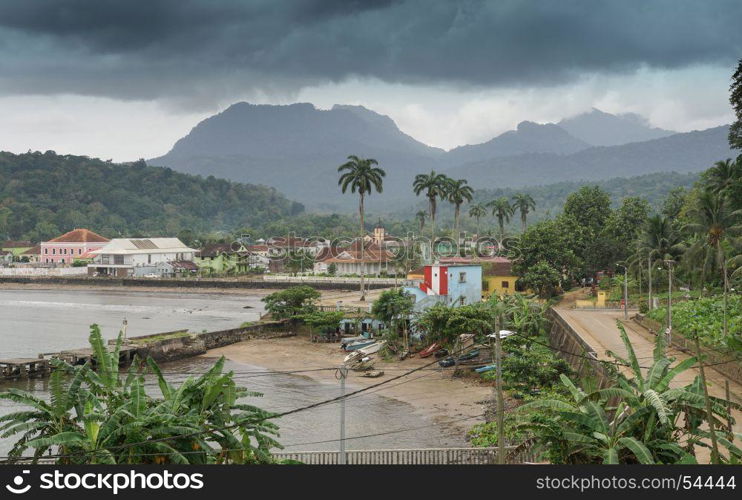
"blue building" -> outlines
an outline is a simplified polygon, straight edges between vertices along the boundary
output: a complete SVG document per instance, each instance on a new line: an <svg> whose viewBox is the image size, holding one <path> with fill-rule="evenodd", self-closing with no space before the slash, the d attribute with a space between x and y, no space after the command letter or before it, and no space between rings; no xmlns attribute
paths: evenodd
<svg viewBox="0 0 742 500"><path fill-rule="evenodd" d="M482 269L481 265L461 264L433 264L424 267L423 280L405 287L405 292L415 297L415 303L414 310L419 312L439 303L449 306L457 306L473 304L481 301L482 295Z"/></svg>

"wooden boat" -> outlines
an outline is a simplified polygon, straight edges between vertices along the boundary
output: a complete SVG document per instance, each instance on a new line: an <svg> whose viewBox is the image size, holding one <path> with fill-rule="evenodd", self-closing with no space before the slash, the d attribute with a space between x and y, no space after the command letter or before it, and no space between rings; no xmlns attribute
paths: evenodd
<svg viewBox="0 0 742 500"><path fill-rule="evenodd" d="M456 364L472 360L479 356L479 349L475 349L461 356L456 360L452 357L445 358L438 362L439 366L444 367L450 367Z"/></svg>
<svg viewBox="0 0 742 500"><path fill-rule="evenodd" d="M358 349L358 351L363 353L364 355L368 355L373 354L379 351L386 343L383 339L382 341L375 342L370 345Z"/></svg>
<svg viewBox="0 0 742 500"><path fill-rule="evenodd" d="M434 356L437 358L441 358L447 356L448 356L449 353L447 349L443 348L434 353Z"/></svg>
<svg viewBox="0 0 742 500"><path fill-rule="evenodd" d="M378 370L373 370L371 371L367 371L360 375L363 377L372 378L377 378L384 375L384 371Z"/></svg>
<svg viewBox="0 0 742 500"><path fill-rule="evenodd" d="M359 335L359 336L350 337L346 337L341 339L341 345L345 345L354 343L356 342L369 340L368 336L363 335Z"/></svg>
<svg viewBox="0 0 742 500"><path fill-rule="evenodd" d="M429 346L419 352L418 355L421 358L425 358L433 354L437 351L441 349L441 347L440 343L436 342Z"/></svg>
<svg viewBox="0 0 742 500"><path fill-rule="evenodd" d="M347 351L352 351L359 350L377 343L377 340L364 339L366 340L360 340L349 344L345 344L342 348Z"/></svg>
<svg viewBox="0 0 742 500"><path fill-rule="evenodd" d="M496 365L494 364L489 364L491 365L486 365L475 369L474 371L478 373L484 373L496 369Z"/></svg>

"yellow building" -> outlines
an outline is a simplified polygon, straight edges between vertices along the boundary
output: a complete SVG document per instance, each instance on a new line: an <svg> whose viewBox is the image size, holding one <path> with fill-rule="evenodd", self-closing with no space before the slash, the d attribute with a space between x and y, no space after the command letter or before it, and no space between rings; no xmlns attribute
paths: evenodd
<svg viewBox="0 0 742 500"><path fill-rule="evenodd" d="M512 271L512 263L509 259L499 256L492 257L481 257L477 258L463 257L441 258L441 264L449 264L453 263L478 265L482 265L482 299L486 301L493 293L500 296L504 295L508 295L516 293L516 282L518 278ZM412 271L408 277L414 275L415 271Z"/></svg>
<svg viewBox="0 0 742 500"><path fill-rule="evenodd" d="M493 293L500 296L504 295L508 295L516 293L516 282L518 277L513 274L511 261L502 257L498 257L494 262L488 262L483 264L482 298L487 300Z"/></svg>

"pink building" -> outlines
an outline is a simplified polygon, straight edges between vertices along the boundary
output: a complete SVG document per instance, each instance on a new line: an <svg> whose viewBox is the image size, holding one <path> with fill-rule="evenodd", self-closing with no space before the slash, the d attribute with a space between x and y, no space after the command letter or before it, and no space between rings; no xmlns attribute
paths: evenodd
<svg viewBox="0 0 742 500"><path fill-rule="evenodd" d="M67 265L72 263L74 259L85 258L90 251L100 249L108 243L108 239L87 229L76 229L49 241L40 243L41 250L40 263Z"/></svg>

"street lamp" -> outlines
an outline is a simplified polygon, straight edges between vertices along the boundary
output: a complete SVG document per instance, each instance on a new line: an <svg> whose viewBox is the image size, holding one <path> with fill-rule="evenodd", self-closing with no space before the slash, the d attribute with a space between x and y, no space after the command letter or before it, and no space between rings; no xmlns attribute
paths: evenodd
<svg viewBox="0 0 742 500"><path fill-rule="evenodd" d="M672 338L672 272L673 268L672 267L675 261L671 259L663 260L668 267L668 313L667 320L668 324L666 332L667 336L668 349L671 344Z"/></svg>

